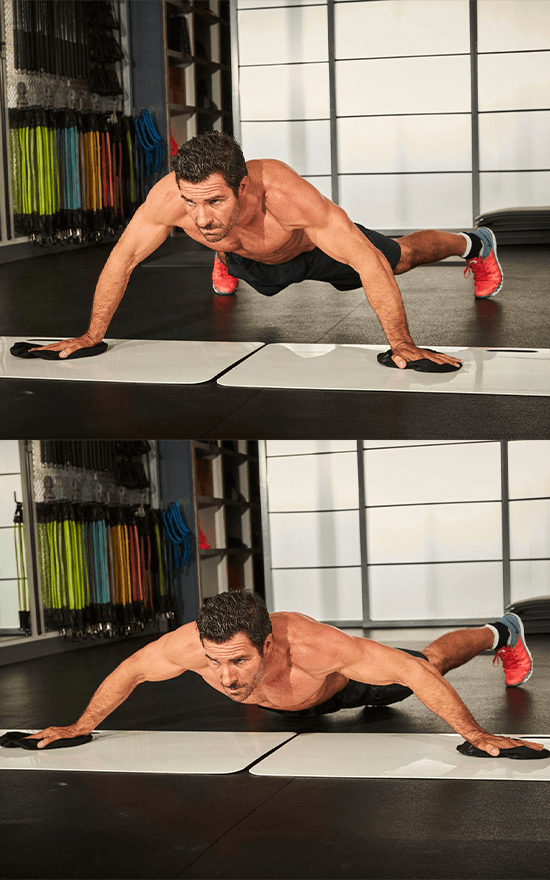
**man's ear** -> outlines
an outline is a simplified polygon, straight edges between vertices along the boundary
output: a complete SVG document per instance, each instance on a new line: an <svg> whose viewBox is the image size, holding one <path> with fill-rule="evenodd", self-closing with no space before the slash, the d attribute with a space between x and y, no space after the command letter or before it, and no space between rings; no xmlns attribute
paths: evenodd
<svg viewBox="0 0 550 880"><path fill-rule="evenodd" d="M265 658L267 653L268 653L272 650L273 644L273 636L271 632L267 637L264 643L263 653Z"/></svg>
<svg viewBox="0 0 550 880"><path fill-rule="evenodd" d="M248 186L249 180L248 175L245 175L242 179L239 185L238 195L240 199L241 196L242 197L246 190Z"/></svg>

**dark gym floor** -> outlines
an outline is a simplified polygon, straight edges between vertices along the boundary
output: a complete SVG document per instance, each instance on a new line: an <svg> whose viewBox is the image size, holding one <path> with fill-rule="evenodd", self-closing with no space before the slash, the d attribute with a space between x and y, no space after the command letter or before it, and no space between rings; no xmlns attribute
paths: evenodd
<svg viewBox="0 0 550 880"><path fill-rule="evenodd" d="M246 771L226 776L176 776L13 770L2 773L2 878L107 878L328 878L413 878L455 880L542 878L550 877L550 802L547 783L535 782L387 779L323 779L255 777ZM168 682L142 684L101 726L106 729L376 732L450 732L449 728L413 696L395 708L348 710L318 719L292 721L254 707L237 706L190 673ZM98 684L123 659L146 642L141 638L3 666L0 682L0 728L17 729L70 723L81 713ZM550 635L528 636L536 668L525 688L505 689L502 670L492 668L490 651L447 676L481 725L493 733L548 735L550 718L547 683L550 670ZM438 630L377 631L363 634L396 645L421 649L442 633Z"/></svg>
<svg viewBox="0 0 550 880"><path fill-rule="evenodd" d="M298 391L220 387L215 381L193 386L171 386L15 380L0 380L0 395L3 401L0 437L93 438L141 436L161 438L285 438L466 439L537 438L550 437L547 397L368 392ZM148 264L186 249L196 252L200 246L175 236L134 271L124 298L108 330L109 337L238 341L384 344L385 338L362 290L342 293L321 282L306 282L287 289L275 297L265 298L243 283L235 297L219 297L212 292L210 267L164 268ZM413 337L419 345L550 348L550 298L548 294L550 246L509 246L498 249L505 279L503 291L493 300L475 301L472 282L462 277L463 263L418 268L399 278ZM19 337L80 335L87 327L94 287L112 245L102 245L77 251L49 254L0 266L2 335Z"/></svg>

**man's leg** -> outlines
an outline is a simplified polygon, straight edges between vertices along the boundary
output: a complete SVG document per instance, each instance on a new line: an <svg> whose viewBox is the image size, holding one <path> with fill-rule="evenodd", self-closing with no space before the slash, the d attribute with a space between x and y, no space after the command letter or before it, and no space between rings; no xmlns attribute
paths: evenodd
<svg viewBox="0 0 550 880"><path fill-rule="evenodd" d="M453 669L463 665L483 651L492 649L496 651L496 665L502 659L507 686L517 686L525 682L531 676L533 665L531 655L525 643L523 626L520 618L511 612L496 622L479 628L455 631L444 635L433 642L422 652L442 675Z"/></svg>
<svg viewBox="0 0 550 880"><path fill-rule="evenodd" d="M467 278L473 272L475 287L475 297L486 298L496 295L502 287L502 270L497 257L497 243L493 233L489 228L481 227L472 232L455 234L433 230L419 231L398 239L401 250L401 258L393 271L395 275L400 275L417 266L437 262L451 256L459 256L464 258L467 264L464 273Z"/></svg>

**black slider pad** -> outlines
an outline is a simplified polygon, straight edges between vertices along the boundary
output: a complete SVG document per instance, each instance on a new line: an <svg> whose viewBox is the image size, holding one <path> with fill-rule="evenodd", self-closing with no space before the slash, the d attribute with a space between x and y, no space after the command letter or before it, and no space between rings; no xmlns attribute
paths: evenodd
<svg viewBox="0 0 550 880"><path fill-rule="evenodd" d="M455 366L449 363L439 364L425 358L407 362L406 369L412 369L421 372L425 372L442 373L457 371L462 365ZM392 359L392 349L385 352L381 352L376 356L379 363L385 366L398 369L397 365ZM423 350L432 352L435 350L429 349Z"/></svg>
<svg viewBox="0 0 550 880"><path fill-rule="evenodd" d="M9 748L21 747L27 750L38 750L38 743L41 741L37 739L27 739L29 733L18 731L10 731L0 737L0 747ZM89 734L53 741L48 745L40 749L40 751L58 748L62 748L80 745L89 742L93 740L93 736Z"/></svg>
<svg viewBox="0 0 550 880"><path fill-rule="evenodd" d="M496 756L489 755L486 751L480 750L468 742L465 742L457 746L457 750L464 755L473 757L492 758L496 757L523 760L530 760L550 758L550 751L546 749L538 751L526 746L522 746L500 750L500 754Z"/></svg>
<svg viewBox="0 0 550 880"><path fill-rule="evenodd" d="M10 352L13 356L24 358L38 358L50 360L60 360L59 351L45 350L30 351L36 347L38 343L22 342L17 342L11 347ZM78 358L95 356L104 353L108 348L108 344L103 341L95 345L79 349L71 353L68 357L61 360L69 360Z"/></svg>

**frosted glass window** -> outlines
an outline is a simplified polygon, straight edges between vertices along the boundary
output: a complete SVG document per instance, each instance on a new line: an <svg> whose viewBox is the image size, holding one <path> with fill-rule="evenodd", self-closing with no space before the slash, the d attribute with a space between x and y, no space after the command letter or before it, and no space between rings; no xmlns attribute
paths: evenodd
<svg viewBox="0 0 550 880"><path fill-rule="evenodd" d="M20 627L18 611L19 612L18 586L16 580L8 580L4 581L0 581L0 629L14 629Z"/></svg>
<svg viewBox="0 0 550 880"><path fill-rule="evenodd" d="M511 602L516 602L527 599L536 598L549 595L550 571L550 560L531 560L529 561L511 561L510 567L511 579Z"/></svg>
<svg viewBox="0 0 550 880"><path fill-rule="evenodd" d="M269 519L271 535L272 568L288 568L326 566L360 566L359 516L357 511L337 511L323 513L271 514Z"/></svg>
<svg viewBox="0 0 550 880"><path fill-rule="evenodd" d="M18 501L23 501L22 497L21 480L19 474L11 475L0 475L0 527L9 526L13 526L13 519L16 507L14 499L14 491Z"/></svg>
<svg viewBox="0 0 550 880"><path fill-rule="evenodd" d="M510 515L510 552L511 558L521 559L540 558L550 558L550 500L532 500L528 501L511 501L509 507Z"/></svg>
<svg viewBox="0 0 550 880"><path fill-rule="evenodd" d="M242 121L263 120L301 119L329 118L329 108L328 64L320 63L243 68L240 69L240 104Z"/></svg>
<svg viewBox="0 0 550 880"><path fill-rule="evenodd" d="M509 441L508 446L509 498L524 498L550 496L550 440L531 440L529 441Z"/></svg>
<svg viewBox="0 0 550 880"><path fill-rule="evenodd" d="M409 440L375 440L371 441L365 440L363 443L363 448L403 447L406 446L434 446L450 444L458 444L475 442L477 441L464 441L460 440L450 441Z"/></svg>
<svg viewBox="0 0 550 880"><path fill-rule="evenodd" d="M480 55L478 59L479 93L479 111L493 110L548 109L550 105L550 52L531 53Z"/></svg>
<svg viewBox="0 0 550 880"><path fill-rule="evenodd" d="M327 13L326 7L316 6L315 7L267 8L256 8L240 12L238 19L239 61L240 65L285 64L296 62L328 61Z"/></svg>
<svg viewBox="0 0 550 880"><path fill-rule="evenodd" d="M480 173L480 194L481 212L504 208L544 206L550 204L550 171L532 172L527 171L514 173L497 172L493 173L485 172Z"/></svg>
<svg viewBox="0 0 550 880"><path fill-rule="evenodd" d="M449 445L366 451L365 459L366 505L417 504L428 502L496 500L500 498L501 491L500 448L498 443L486 444Z"/></svg>
<svg viewBox="0 0 550 880"><path fill-rule="evenodd" d="M13 527L9 528L0 528L0 579L13 578L17 577L17 569L15 552L14 533Z"/></svg>
<svg viewBox="0 0 550 880"><path fill-rule="evenodd" d="M362 598L361 569L357 568L337 568L315 569L307 571L299 570L280 570L272 572L273 598L273 611L294 611L310 615L321 621L347 621L363 619Z"/></svg>
<svg viewBox="0 0 550 880"><path fill-rule="evenodd" d="M468 4L462 0L416 0L410 3L399 0L386 0L386 2L337 3L335 7L335 50L337 58L389 57L404 55L416 55L469 52L469 21Z"/></svg>
<svg viewBox="0 0 550 880"><path fill-rule="evenodd" d="M0 440L0 474L19 473L20 469L19 444L18 440Z"/></svg>
<svg viewBox="0 0 550 880"><path fill-rule="evenodd" d="M515 170L547 168L550 163L549 149L550 139L550 112L517 112L482 114L479 118L480 144L480 168L490 170Z"/></svg>
<svg viewBox="0 0 550 880"><path fill-rule="evenodd" d="M330 147L330 124L328 120L316 121L242 122L241 127L241 146L247 159L258 158L269 158L278 159L288 164L301 175L330 175L331 164Z"/></svg>
<svg viewBox="0 0 550 880"><path fill-rule="evenodd" d="M298 455L314 453L331 452L343 452L356 450L356 441L348 440L266 440L266 451L268 456L285 455Z"/></svg>
<svg viewBox="0 0 550 880"><path fill-rule="evenodd" d="M440 228L462 228L472 226L471 174L437 174L340 176L340 203L353 221L374 229L385 230Z"/></svg>
<svg viewBox="0 0 550 880"><path fill-rule="evenodd" d="M494 0L478 0L478 52L484 52L532 50L549 48L550 43L550 5L547 0Z"/></svg>
<svg viewBox="0 0 550 880"><path fill-rule="evenodd" d="M433 565L369 566L370 618L375 621L390 620L413 620L470 618L498 618L503 614L501 564L497 562Z"/></svg>
<svg viewBox="0 0 550 880"><path fill-rule="evenodd" d="M340 173L369 172L387 173L391 172L471 170L471 124L469 116L453 115L418 116L342 118L338 120L338 153L339 169Z"/></svg>
<svg viewBox="0 0 550 880"><path fill-rule="evenodd" d="M470 112L470 57L446 57L383 59L336 62L337 116L360 115L393 115L397 114Z"/></svg>
<svg viewBox="0 0 550 880"><path fill-rule="evenodd" d="M367 557L370 564L412 562L466 560L491 560L501 558L502 552L500 502L415 506L388 508L372 508L367 511Z"/></svg>
<svg viewBox="0 0 550 880"><path fill-rule="evenodd" d="M319 5L320 0L261 0L261 7L279 7L298 6ZM237 4L239 11L243 9L257 9L259 5L258 0L237 0ZM325 2L325 0L321 0L321 2Z"/></svg>
<svg viewBox="0 0 550 880"><path fill-rule="evenodd" d="M267 475L269 506L270 511L331 510L358 507L358 481L357 458L355 452L326 455L277 457L268 461Z"/></svg>

